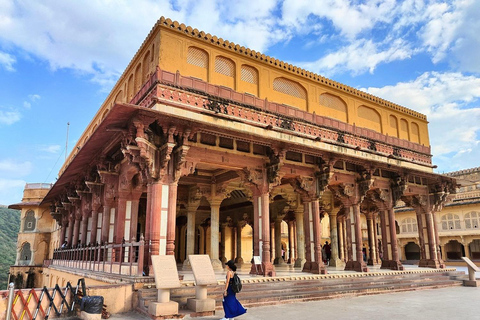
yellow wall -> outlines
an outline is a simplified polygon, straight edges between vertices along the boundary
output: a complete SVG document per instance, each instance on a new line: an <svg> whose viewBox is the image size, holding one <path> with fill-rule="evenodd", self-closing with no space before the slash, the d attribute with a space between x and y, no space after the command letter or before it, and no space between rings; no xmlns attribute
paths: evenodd
<svg viewBox="0 0 480 320"><path fill-rule="evenodd" d="M343 121L356 126L368 128L378 132L428 146L429 142L427 121L418 117L415 112L401 107L395 109L375 103L347 93L339 89L334 90L318 82L282 69L273 66L269 66L259 60L233 52L229 49L216 45L212 45L204 40L183 35L174 30L161 28L160 42L159 65L161 69L172 72L179 71L181 75L196 77L214 84L231 88L241 93L247 92L252 94L256 94L259 98L278 103L285 104L304 110ZM274 82L283 79L293 82L305 91L305 99L296 94L290 94L274 89ZM233 62L235 70L235 79L226 76L215 71L217 57L227 58ZM240 79L242 64L258 70L258 87ZM189 49L204 52L208 57L204 68L188 63L189 55ZM320 95L326 94L341 100L344 104L345 111L334 107L322 105ZM391 128L391 120L394 116L397 122L397 128ZM402 128L400 121L403 120L405 130L396 130ZM296 87L291 87L290 91L297 91Z"/></svg>
<svg viewBox="0 0 480 320"><path fill-rule="evenodd" d="M133 96L141 87L158 66L162 69L174 73L178 71L184 76L192 76L219 85L231 88L241 93L246 92L276 103L285 104L304 110L343 121L353 125L372 129L385 134L429 146L427 121L424 115L336 82L251 50L188 27L166 20L162 17L149 34L95 116L78 141L68 159L60 170L60 175L101 121L115 102L129 102ZM274 90L273 83L278 78L289 79L305 90L305 98L287 94ZM344 101L346 106L346 114L320 104L320 94L328 93ZM195 47L207 54L206 68L187 62L188 47ZM215 71L217 57L223 57L232 61L234 66L233 78ZM358 109L361 106L375 109L380 116L380 127L367 119L358 116ZM242 80L242 65L258 71L258 83L250 83ZM391 115L397 118L399 130L391 129L390 122ZM405 124L402 132L401 119Z"/></svg>

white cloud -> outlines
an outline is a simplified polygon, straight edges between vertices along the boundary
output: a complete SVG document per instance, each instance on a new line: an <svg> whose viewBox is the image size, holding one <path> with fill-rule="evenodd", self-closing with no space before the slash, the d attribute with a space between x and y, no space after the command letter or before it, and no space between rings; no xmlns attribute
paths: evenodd
<svg viewBox="0 0 480 320"><path fill-rule="evenodd" d="M480 78L473 76L467 76L460 73L448 73L426 72L413 81L398 83L393 86L388 86L380 88L371 88L363 89L370 93L398 103L427 115L429 122L429 134L434 158L441 171L452 171L471 166L472 163L478 163L480 155Z"/></svg>
<svg viewBox="0 0 480 320"><path fill-rule="evenodd" d="M17 179L6 179L0 178L0 205L8 205L21 202L23 195L23 190L26 184L26 181Z"/></svg>
<svg viewBox="0 0 480 320"><path fill-rule="evenodd" d="M41 59L48 61L52 69L69 68L91 75L93 81L107 87L114 83L154 24L162 15L235 42L262 51L284 35L274 30L276 24L271 12L275 7L276 0L271 0L252 3L246 0L227 6L221 0L182 0L171 2L166 0L154 1L144 0L132 1L98 1L85 3L76 1L60 1L48 0L39 2L17 2L13 4L0 6L0 21L0 40L23 50Z"/></svg>
<svg viewBox="0 0 480 320"><path fill-rule="evenodd" d="M41 96L37 94L31 94L27 96L29 97L28 98L33 102L37 101L37 100L41 99Z"/></svg>
<svg viewBox="0 0 480 320"><path fill-rule="evenodd" d="M13 66L16 62L16 58L13 56L7 53L3 52L0 51L0 66L2 66L8 71L15 71L14 67Z"/></svg>
<svg viewBox="0 0 480 320"><path fill-rule="evenodd" d="M0 161L0 176L4 178L13 177L17 178L22 177L29 175L32 171L33 166L30 161L24 161L22 162L11 159L4 159Z"/></svg>
<svg viewBox="0 0 480 320"><path fill-rule="evenodd" d="M337 51L328 54L314 62L303 62L295 63L309 70L327 76L331 76L332 74L351 71L354 75L366 72L373 73L375 69L379 64L391 62L397 60L403 60L412 56L415 52L410 46L399 38L387 44L376 43L371 40L358 40L353 42L349 45L341 48Z"/></svg>
<svg viewBox="0 0 480 320"><path fill-rule="evenodd" d="M21 113L16 110L6 111L0 110L0 125L2 124L6 125L10 125L20 120L21 118Z"/></svg>
<svg viewBox="0 0 480 320"><path fill-rule="evenodd" d="M56 154L61 150L61 146L59 145L42 145L38 147L39 152L40 151L43 151L49 153Z"/></svg>

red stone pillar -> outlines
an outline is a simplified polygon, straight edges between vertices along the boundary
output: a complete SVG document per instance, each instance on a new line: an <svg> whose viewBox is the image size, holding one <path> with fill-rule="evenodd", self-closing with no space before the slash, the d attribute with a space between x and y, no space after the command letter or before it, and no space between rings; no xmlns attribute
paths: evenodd
<svg viewBox="0 0 480 320"><path fill-rule="evenodd" d="M119 191L118 196L117 207L115 220L114 233L114 243L119 244L121 244L124 238L125 230L126 202L127 204L127 194Z"/></svg>
<svg viewBox="0 0 480 320"><path fill-rule="evenodd" d="M65 241L67 228L68 220L63 218L62 219L61 224L60 237L60 241L59 246L62 246Z"/></svg>
<svg viewBox="0 0 480 320"><path fill-rule="evenodd" d="M167 222L167 226L166 255L174 255L175 249L175 231L177 200L177 192L178 182L173 182L169 184L168 199Z"/></svg>
<svg viewBox="0 0 480 320"><path fill-rule="evenodd" d="M345 217L345 231L346 235L345 240L346 240L345 247L346 268L347 268L348 263L352 264L353 258L353 251L352 242L353 244L352 226L354 217L353 216L353 209L351 206L346 208L347 213ZM345 270L349 270L351 269L347 269Z"/></svg>
<svg viewBox="0 0 480 320"><path fill-rule="evenodd" d="M375 251L376 253L375 246L375 242L373 232L373 214L372 212L368 212L366 216L367 220L367 229L368 239L369 255L367 263L369 265L374 265L375 257Z"/></svg>
<svg viewBox="0 0 480 320"><path fill-rule="evenodd" d="M111 204L112 203L106 203L103 208L102 222L101 237L101 242L105 244L109 242L110 219Z"/></svg>
<svg viewBox="0 0 480 320"><path fill-rule="evenodd" d="M420 254L419 266L423 266L423 265L427 259L426 255L425 232L424 215L420 209L416 207L417 227L419 236L419 240Z"/></svg>
<svg viewBox="0 0 480 320"><path fill-rule="evenodd" d="M355 228L355 240L356 262L354 265L354 270L360 272L369 272L365 262L363 258L363 240L361 226L360 203L353 205L354 220Z"/></svg>
<svg viewBox="0 0 480 320"><path fill-rule="evenodd" d="M73 243L73 237L74 221L74 217L73 213L70 212L69 214L68 221L67 238L68 246L70 247L74 247L72 241Z"/></svg>
<svg viewBox="0 0 480 320"><path fill-rule="evenodd" d="M400 261L399 262L399 257L397 244L396 227L395 220L395 216L393 208L389 208L388 210L388 214L390 229L391 250L392 254L392 259L390 262L390 269L395 270L404 270L404 268Z"/></svg>
<svg viewBox="0 0 480 320"><path fill-rule="evenodd" d="M311 203L304 199L303 203L304 205L304 211L305 245L305 262L302 269L303 272L310 272L312 265L313 257L312 259L313 251L312 245L313 235L313 223L311 220L312 216L311 209Z"/></svg>
<svg viewBox="0 0 480 320"><path fill-rule="evenodd" d="M288 223L288 228L289 248L289 254L288 263L290 264L294 263L295 259L295 254L294 256L295 251L294 236L294 222L293 220L289 220Z"/></svg>
<svg viewBox="0 0 480 320"><path fill-rule="evenodd" d="M379 213L374 213L373 216L373 228L375 248L375 257L374 264L379 264L381 263L380 258L380 248L378 240L377 223L377 214Z"/></svg>
<svg viewBox="0 0 480 320"><path fill-rule="evenodd" d="M442 253L440 249L441 244L440 242L439 235L438 231L439 225L437 218L437 215L435 211L432 211L432 217L434 229L434 233L435 237L436 245L435 247L437 251L437 255L439 263L439 268L445 268L445 264L443 260Z"/></svg>
<svg viewBox="0 0 480 320"><path fill-rule="evenodd" d="M382 239L382 261L381 268L389 268L388 260L389 262L390 260L389 249L388 245L389 241L389 238L386 218L386 214L384 210L381 210L379 214L380 216L381 231Z"/></svg>
<svg viewBox="0 0 480 320"><path fill-rule="evenodd" d="M237 227L233 229L237 230L236 231L236 242L237 246L236 250L237 254L235 260L236 263L240 264L244 263L244 261L242 255L242 229L243 227L241 223L237 223Z"/></svg>
<svg viewBox="0 0 480 320"><path fill-rule="evenodd" d="M339 257L340 261L345 262L345 258L344 241L345 236L344 223L344 217L342 216L338 216L337 221L338 219L338 227L339 247Z"/></svg>
<svg viewBox="0 0 480 320"><path fill-rule="evenodd" d="M90 243L94 245L97 241L97 234L98 216L98 208L92 211L91 230Z"/></svg>
<svg viewBox="0 0 480 320"><path fill-rule="evenodd" d="M261 239L262 243L262 265L265 275L275 276L275 269L273 265L270 260L270 230L269 223L270 219L269 206L269 192L265 192L259 196L259 205L261 216L260 218L262 222L262 235Z"/></svg>
<svg viewBox="0 0 480 320"><path fill-rule="evenodd" d="M150 232L151 250L151 255L165 254L165 251L160 249L161 233L161 225L162 203L162 192L163 184L158 181L151 185L151 191L149 195L151 197L146 201L150 201L150 209L147 213L147 216L150 216L151 224Z"/></svg>
<svg viewBox="0 0 480 320"><path fill-rule="evenodd" d="M285 262L282 256L282 252L281 231L281 224L283 220L281 216L277 216L274 223L274 227L275 235L274 233L275 249L275 255L274 264L279 265L281 265L285 263Z"/></svg>
<svg viewBox="0 0 480 320"><path fill-rule="evenodd" d="M81 215L80 213L76 213L75 216L75 220L73 230L72 248L73 247L77 247L78 245L79 236L80 226Z"/></svg>
<svg viewBox="0 0 480 320"><path fill-rule="evenodd" d="M312 266L310 271L315 274L327 274L327 269L323 262L321 241L322 237L322 227L320 219L319 201L320 200L316 199L311 202L312 206L313 225L314 237L314 255L315 261L312 262Z"/></svg>

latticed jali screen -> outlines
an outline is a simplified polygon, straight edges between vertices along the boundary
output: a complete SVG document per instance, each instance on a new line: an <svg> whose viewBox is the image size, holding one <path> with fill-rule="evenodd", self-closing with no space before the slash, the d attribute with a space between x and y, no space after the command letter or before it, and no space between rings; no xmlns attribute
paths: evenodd
<svg viewBox="0 0 480 320"><path fill-rule="evenodd" d="M333 109L344 112L346 111L346 107L343 101L339 98L330 94L324 94L320 95L319 100L320 105Z"/></svg>
<svg viewBox="0 0 480 320"><path fill-rule="evenodd" d="M208 64L208 54L204 51L200 49L193 47L189 47L188 50L187 59L187 63L200 67L205 68L207 68Z"/></svg>
<svg viewBox="0 0 480 320"><path fill-rule="evenodd" d="M227 58L221 57L216 57L215 62L215 72L231 77L234 77L235 71L235 67L233 61Z"/></svg>
<svg viewBox="0 0 480 320"><path fill-rule="evenodd" d="M283 78L276 78L273 82L273 89L276 91L289 95L302 99L306 99L306 93L304 89L297 83L287 79Z"/></svg>
<svg viewBox="0 0 480 320"><path fill-rule="evenodd" d="M255 68L243 65L241 68L241 80L252 84L258 84L258 73L256 69Z"/></svg>

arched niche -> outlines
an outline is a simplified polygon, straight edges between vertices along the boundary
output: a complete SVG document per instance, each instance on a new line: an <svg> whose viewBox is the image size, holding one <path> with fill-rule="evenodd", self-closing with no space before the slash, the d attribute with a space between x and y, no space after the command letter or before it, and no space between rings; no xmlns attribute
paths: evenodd
<svg viewBox="0 0 480 320"><path fill-rule="evenodd" d="M363 127L382 133L382 127L380 114L374 109L370 107L362 105L358 107L357 111L358 121L357 125Z"/></svg>

